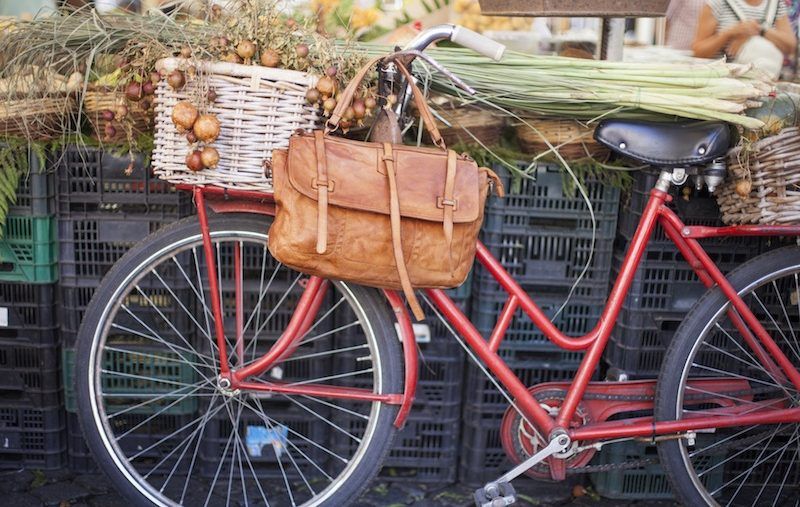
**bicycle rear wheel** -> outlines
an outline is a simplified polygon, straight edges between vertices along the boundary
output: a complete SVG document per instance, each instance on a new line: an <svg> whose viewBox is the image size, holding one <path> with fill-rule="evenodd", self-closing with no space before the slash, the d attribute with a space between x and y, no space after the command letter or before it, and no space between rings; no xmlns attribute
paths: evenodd
<svg viewBox="0 0 800 507"><path fill-rule="evenodd" d="M392 442L397 407L381 403L258 392L229 392L218 387L219 362L199 220L190 217L154 234L128 252L106 276L87 309L79 335L76 357L76 389L80 421L88 444L99 466L134 505L344 505L355 499L377 471ZM391 313L377 290L331 282L321 308L297 350L254 381L280 380L292 384L317 383L326 385L365 388L381 394L402 392L401 355ZM209 220L218 275L229 361L237 368L262 356L282 333L292 315L307 278L273 260L266 247L270 219L257 215L211 215Z"/></svg>
<svg viewBox="0 0 800 507"><path fill-rule="evenodd" d="M800 404L800 396L792 384L773 369L764 366L728 313L731 305L718 288L705 294L686 317L670 344L659 378L656 403L656 420L674 420L721 411L747 413L796 407ZM800 496L800 424L789 424L740 426L699 433L693 445L685 439L664 441L658 445L661 461L670 478L675 495L686 505L798 505ZM795 367L800 367L800 248L788 247L755 258L731 273L728 278L750 309ZM699 384L700 379L718 379L724 382L724 389L710 391Z"/></svg>

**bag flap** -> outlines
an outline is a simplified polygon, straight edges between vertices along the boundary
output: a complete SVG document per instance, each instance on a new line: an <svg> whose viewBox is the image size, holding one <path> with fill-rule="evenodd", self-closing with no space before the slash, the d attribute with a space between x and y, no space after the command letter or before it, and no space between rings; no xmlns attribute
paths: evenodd
<svg viewBox="0 0 800 507"><path fill-rule="evenodd" d="M382 156L384 147L379 143L362 142L332 137L325 137L325 147L327 162L328 179L334 183L328 194L329 205L368 211L390 215L389 185ZM439 222L443 221L443 209L440 205L444 190L447 164L447 155L443 150L392 145L396 171L401 216ZM311 199L317 200L317 169L314 137L305 134L291 136L287 169L289 182L296 190ZM453 223L467 223L476 221L480 215L480 181L487 176L479 174L476 163L468 159L458 156L454 191L455 205Z"/></svg>

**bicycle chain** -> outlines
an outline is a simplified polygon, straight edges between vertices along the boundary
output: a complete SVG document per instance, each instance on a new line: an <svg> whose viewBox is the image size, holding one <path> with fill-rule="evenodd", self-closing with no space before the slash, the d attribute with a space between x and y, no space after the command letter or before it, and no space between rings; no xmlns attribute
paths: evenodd
<svg viewBox="0 0 800 507"><path fill-rule="evenodd" d="M580 467L571 467L566 470L567 475L573 475L589 473L599 473L640 468L645 466L659 463L658 458L644 458L636 460L629 460L624 462L599 465L588 465ZM597 393L585 393L582 399L587 400L616 401L654 401L655 396L643 395L609 395ZM746 438L732 440L727 443L716 446L717 452L723 451L735 446L745 445L751 441L757 441L772 431L766 431ZM563 400L567 393L567 390L553 389L535 394L536 399L541 402L555 398ZM728 396L733 396L743 394L756 394L775 389L765 387L761 388L719 393ZM697 399L707 394L698 394L691 397Z"/></svg>

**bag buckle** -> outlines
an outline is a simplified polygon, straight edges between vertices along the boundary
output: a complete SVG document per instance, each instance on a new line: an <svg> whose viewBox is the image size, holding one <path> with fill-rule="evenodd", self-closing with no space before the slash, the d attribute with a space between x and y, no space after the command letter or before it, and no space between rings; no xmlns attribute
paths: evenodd
<svg viewBox="0 0 800 507"><path fill-rule="evenodd" d="M319 181L318 178L312 178L311 185L312 189L316 190L320 187L328 188L327 189L328 192L333 192L335 187L335 181L330 179L327 180Z"/></svg>
<svg viewBox="0 0 800 507"><path fill-rule="evenodd" d="M445 206L451 206L454 212L458 209L458 199L446 199L440 195L437 199L437 205L436 203L437 208L444 209Z"/></svg>

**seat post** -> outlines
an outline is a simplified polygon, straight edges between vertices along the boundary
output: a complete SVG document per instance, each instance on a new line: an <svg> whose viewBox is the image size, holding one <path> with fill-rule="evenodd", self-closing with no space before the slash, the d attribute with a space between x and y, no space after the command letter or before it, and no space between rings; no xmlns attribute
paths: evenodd
<svg viewBox="0 0 800 507"><path fill-rule="evenodd" d="M660 173L659 178L655 186L655 188L661 191L668 193L673 182L672 174L672 170L667 169L663 169Z"/></svg>

